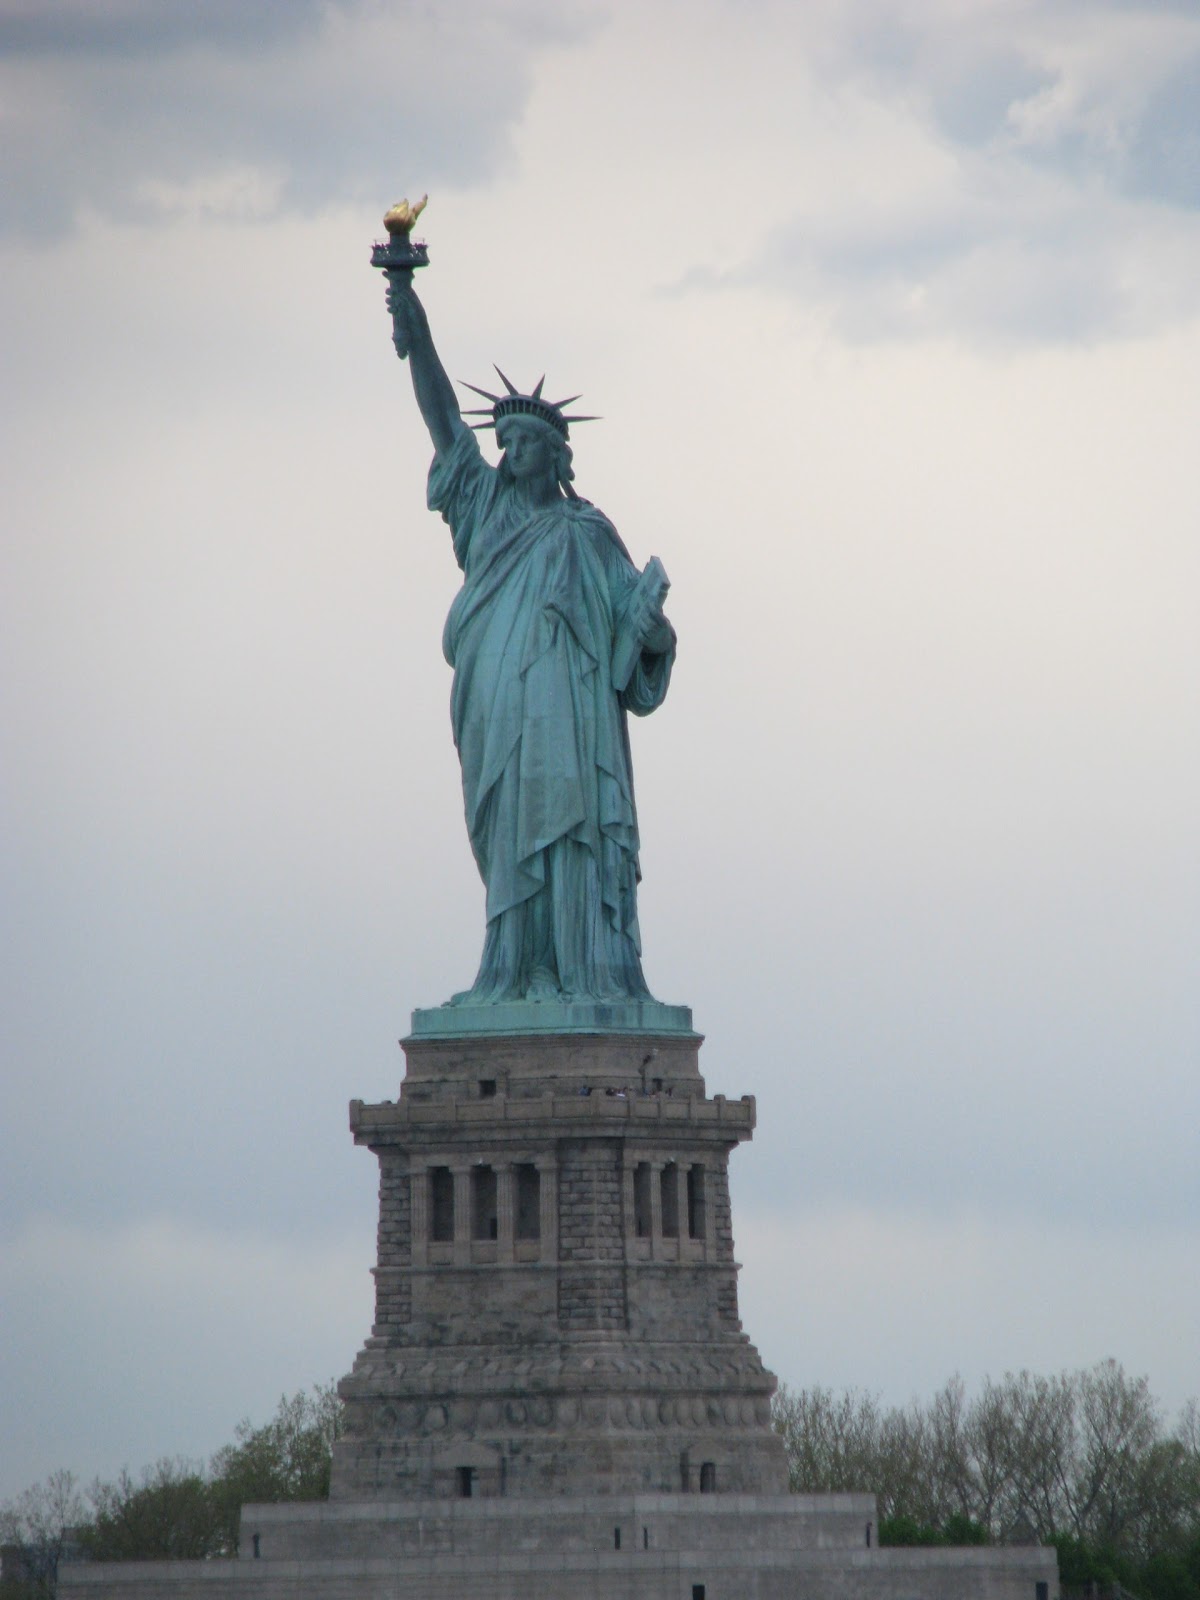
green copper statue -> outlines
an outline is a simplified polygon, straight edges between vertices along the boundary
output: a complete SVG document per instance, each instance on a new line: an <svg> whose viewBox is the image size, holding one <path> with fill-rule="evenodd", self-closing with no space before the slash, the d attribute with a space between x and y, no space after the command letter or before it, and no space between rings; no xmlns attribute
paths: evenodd
<svg viewBox="0 0 1200 1600"><path fill-rule="evenodd" d="M429 475L428 504L447 521L464 580L444 626L443 651L453 670L451 724L461 763L467 828L487 893L487 928L481 965L473 987L453 1000L456 1006L508 1001L650 1000L641 969L636 899L639 842L626 718L652 712L666 696L675 654L675 633L661 611L668 580L656 559L640 574L610 521L574 491L569 429L568 402L544 400L541 383L523 395L500 373L505 393L484 395L486 423L467 425L431 338L427 316L413 289L413 268L425 265L425 246L408 243L415 211L405 205L387 214L391 244L377 246L373 260L386 271L396 352L409 361L416 399L436 451ZM498 467L485 462L474 433L493 427L503 454Z"/></svg>

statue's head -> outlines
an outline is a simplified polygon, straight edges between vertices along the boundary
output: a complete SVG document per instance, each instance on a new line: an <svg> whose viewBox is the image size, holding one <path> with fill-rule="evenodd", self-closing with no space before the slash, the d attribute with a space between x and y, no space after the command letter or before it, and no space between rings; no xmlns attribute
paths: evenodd
<svg viewBox="0 0 1200 1600"><path fill-rule="evenodd" d="M464 385L490 402L489 406L469 410L464 414L486 416L489 420L471 425L478 430L494 428L499 442L505 453L500 469L509 477L519 479L553 471L555 481L569 493L573 478L571 449L569 441L569 423L596 419L588 416L568 416L564 409L580 396L552 402L542 397L543 376L530 394L521 394L497 367L507 392L498 396L470 384Z"/></svg>
<svg viewBox="0 0 1200 1600"><path fill-rule="evenodd" d="M504 453L500 470L513 481L530 481L550 476L565 491L573 480L572 451L565 438L553 427L530 415L512 415L501 418L496 424L497 441Z"/></svg>

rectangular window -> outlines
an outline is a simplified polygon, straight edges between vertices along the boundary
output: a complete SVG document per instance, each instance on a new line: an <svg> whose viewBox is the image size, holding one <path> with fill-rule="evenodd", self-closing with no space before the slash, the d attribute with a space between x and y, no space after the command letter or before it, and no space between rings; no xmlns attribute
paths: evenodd
<svg viewBox="0 0 1200 1600"><path fill-rule="evenodd" d="M652 1171L649 1163L644 1162L636 1164L633 1177L634 1209L634 1226L635 1236L639 1238L650 1238L652 1230L652 1208L651 1189Z"/></svg>
<svg viewBox="0 0 1200 1600"><path fill-rule="evenodd" d="M661 1173L661 1207L662 1235L664 1239L676 1239L679 1235L677 1168L673 1162L664 1166Z"/></svg>
<svg viewBox="0 0 1200 1600"><path fill-rule="evenodd" d="M694 1164L688 1168L687 1181L688 1234L691 1239L703 1239L705 1235L705 1174L703 1164Z"/></svg>
<svg viewBox="0 0 1200 1600"><path fill-rule="evenodd" d="M453 1175L450 1168L442 1166L429 1169L429 1208L430 1228L429 1237L432 1242L452 1242L454 1237L454 1188Z"/></svg>
<svg viewBox="0 0 1200 1600"><path fill-rule="evenodd" d="M540 1236L540 1174L537 1166L531 1163L521 1163L516 1165L516 1239L521 1240L538 1240Z"/></svg>
<svg viewBox="0 0 1200 1600"><path fill-rule="evenodd" d="M495 1169L488 1165L476 1165L471 1171L472 1238L476 1240L496 1240L498 1233L497 1184Z"/></svg>
<svg viewBox="0 0 1200 1600"><path fill-rule="evenodd" d="M456 1478L459 1498L473 1498L474 1469L469 1466L459 1466L456 1470Z"/></svg>

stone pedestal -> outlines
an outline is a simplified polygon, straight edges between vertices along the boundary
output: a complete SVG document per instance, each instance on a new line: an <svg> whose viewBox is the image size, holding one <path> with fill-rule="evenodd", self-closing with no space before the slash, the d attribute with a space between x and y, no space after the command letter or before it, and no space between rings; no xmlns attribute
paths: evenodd
<svg viewBox="0 0 1200 1600"><path fill-rule="evenodd" d="M739 1322L727 1171L729 1152L754 1129L754 1102L707 1098L698 1063L699 1036L688 1033L415 1037L405 1041L408 1069L398 1102L350 1108L354 1138L376 1152L381 1166L375 1328L342 1388L348 1431L334 1451L333 1501L658 1493L781 1493L787 1488L783 1446L769 1425L774 1384Z"/></svg>
<svg viewBox="0 0 1200 1600"><path fill-rule="evenodd" d="M351 1107L351 1130L381 1164L375 1325L342 1388L349 1428L336 1445L329 1502L244 1506L236 1561L71 1565L60 1569L59 1592L101 1600L677 1600L1058 1600L1055 1551L1042 1549L879 1549L873 1495L789 1495L782 1443L769 1426L774 1382L739 1324L726 1162L754 1127L754 1100L707 1097L685 1008L512 1007L495 1009L508 1026L487 1036L454 1030L472 1022L450 1008L416 1015L399 1101Z"/></svg>

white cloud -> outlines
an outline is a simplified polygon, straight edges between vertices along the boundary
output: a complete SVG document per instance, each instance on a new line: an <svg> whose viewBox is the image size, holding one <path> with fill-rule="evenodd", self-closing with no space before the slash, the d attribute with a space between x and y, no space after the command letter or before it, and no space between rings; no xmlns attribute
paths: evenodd
<svg viewBox="0 0 1200 1600"><path fill-rule="evenodd" d="M175 183L146 177L135 184L133 194L138 206L173 217L184 217L194 221L208 218L242 220L253 220L270 216L278 210L284 186L284 174L251 167L236 167Z"/></svg>

